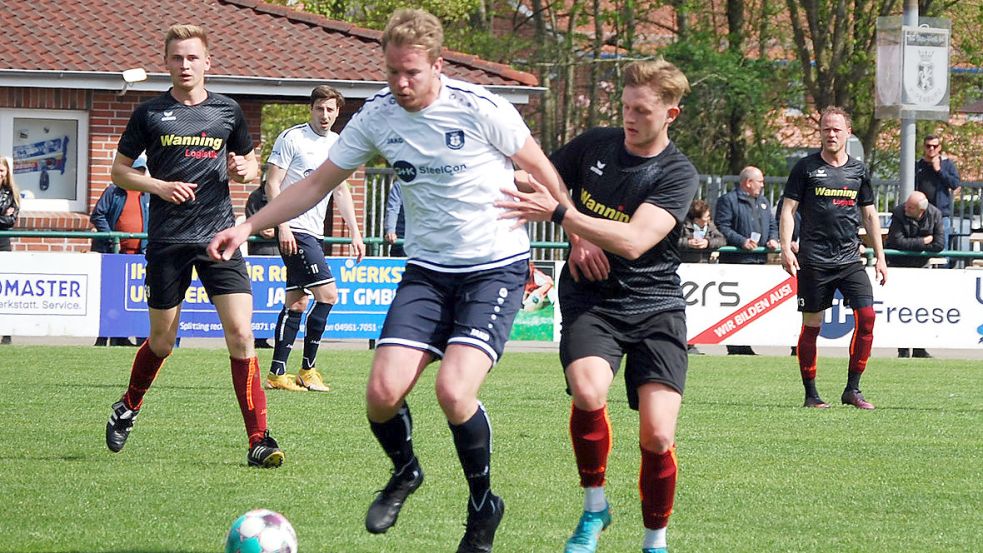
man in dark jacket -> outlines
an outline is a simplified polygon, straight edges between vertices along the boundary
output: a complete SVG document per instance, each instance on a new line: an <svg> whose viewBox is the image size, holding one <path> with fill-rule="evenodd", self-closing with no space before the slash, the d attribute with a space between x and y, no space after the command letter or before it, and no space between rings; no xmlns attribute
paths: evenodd
<svg viewBox="0 0 983 553"><path fill-rule="evenodd" d="M892 217L886 241L885 247L893 249L916 252L938 252L944 249L943 243L944 237L941 211L931 204L923 192L913 191L904 203L895 207L892 212ZM929 258L910 256L890 256L887 265L903 267L925 267ZM929 358L932 356L923 348L913 348L910 357ZM909 348L898 348L899 357L904 358L909 357Z"/></svg>
<svg viewBox="0 0 983 553"><path fill-rule="evenodd" d="M118 231L123 232L146 232L148 220L149 194L136 191L128 191L111 183L104 191L94 207L89 219L97 231L104 232ZM132 343L128 337L111 337L99 336L94 346L138 346L144 340L137 336L137 343ZM143 254L146 246L146 240L134 239L121 239L119 253ZM93 238L91 251L102 253L114 253L113 241L109 239ZM146 159L143 155L133 161L133 167L147 172Z"/></svg>
<svg viewBox="0 0 983 553"><path fill-rule="evenodd" d="M957 194L962 182L954 162L942 153L941 138L934 135L927 135L923 141L924 151L923 157L916 162L915 173L915 190L923 193L930 203L941 211L943 230L943 249L949 248L949 240L952 230L951 222L952 210L952 196Z"/></svg>
<svg viewBox="0 0 983 553"><path fill-rule="evenodd" d="M762 193L764 186L764 177L760 169L749 165L740 172L740 185L717 200L715 220L717 227L724 236L728 245L750 251L762 245L773 251L779 248L777 223L769 201ZM764 264L767 260L765 255L750 253L720 253L720 263ZM755 355L750 346L727 345L727 352L732 355Z"/></svg>
<svg viewBox="0 0 983 553"><path fill-rule="evenodd" d="M149 193L130 192L111 183L104 191L94 207L89 219L97 231L104 232L120 231L125 232L146 232L148 223ZM121 240L121 253L143 253L146 245L146 240ZM102 253L114 253L112 239L92 238L91 251ZM134 160L132 167L147 173L146 158L142 156ZM138 200L139 205L127 205L128 201Z"/></svg>

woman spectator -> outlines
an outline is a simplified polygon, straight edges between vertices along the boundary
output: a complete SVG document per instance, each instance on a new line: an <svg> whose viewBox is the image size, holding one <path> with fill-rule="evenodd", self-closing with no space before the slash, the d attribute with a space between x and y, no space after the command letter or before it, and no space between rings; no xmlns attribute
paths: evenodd
<svg viewBox="0 0 983 553"><path fill-rule="evenodd" d="M18 217L20 205L20 194L14 180L12 159L8 157L0 156L0 232L12 229L15 225ZM11 238L3 235L0 239L0 252L7 251L12 251ZM11 336L0 336L0 344L11 344Z"/></svg>
<svg viewBox="0 0 983 553"><path fill-rule="evenodd" d="M704 200L695 199L684 222L678 246L681 263L709 263L712 254L726 243L725 239L714 224L711 218L710 207Z"/></svg>

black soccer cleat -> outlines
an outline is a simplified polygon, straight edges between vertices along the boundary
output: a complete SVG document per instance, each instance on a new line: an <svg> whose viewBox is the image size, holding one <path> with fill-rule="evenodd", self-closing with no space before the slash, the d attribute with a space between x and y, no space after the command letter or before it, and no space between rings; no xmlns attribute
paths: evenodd
<svg viewBox="0 0 983 553"><path fill-rule="evenodd" d="M112 411L106 427L106 442L107 446L111 451L116 452L121 451L125 444L139 411L127 408L124 402L121 400L112 405Z"/></svg>
<svg viewBox="0 0 983 553"><path fill-rule="evenodd" d="M457 553L491 553L494 539L495 533L503 517L505 505L501 498L488 492L486 498L482 503L481 508L477 510L469 498L467 525L465 533L458 547Z"/></svg>
<svg viewBox="0 0 983 553"><path fill-rule="evenodd" d="M424 479L424 473L415 458L414 461L405 466L398 472L394 471L387 485L378 494L370 506L366 515L365 526L368 532L375 534L380 534L385 532L395 524L399 513L407 497L420 487Z"/></svg>
<svg viewBox="0 0 983 553"><path fill-rule="evenodd" d="M267 430L264 434L264 438L252 446L248 452L247 459L249 466L265 468L276 468L282 465L285 457L283 452L278 446L276 440L272 438Z"/></svg>

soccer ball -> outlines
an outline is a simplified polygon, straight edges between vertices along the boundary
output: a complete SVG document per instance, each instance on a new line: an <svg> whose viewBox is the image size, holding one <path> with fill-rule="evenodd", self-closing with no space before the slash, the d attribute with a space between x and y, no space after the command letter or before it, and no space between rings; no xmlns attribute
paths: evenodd
<svg viewBox="0 0 983 553"><path fill-rule="evenodd" d="M289 521L281 514L265 509L257 509L245 513L234 521L226 539L225 553L296 553L298 549L295 531Z"/></svg>

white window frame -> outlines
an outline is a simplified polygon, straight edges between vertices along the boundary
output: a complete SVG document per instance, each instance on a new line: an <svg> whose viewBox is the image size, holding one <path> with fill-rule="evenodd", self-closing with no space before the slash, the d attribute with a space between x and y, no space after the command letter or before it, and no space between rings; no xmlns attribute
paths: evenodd
<svg viewBox="0 0 983 553"><path fill-rule="evenodd" d="M77 125L77 135L74 139L74 146L70 143L69 147L74 149L77 161L77 176L75 186L75 199L35 199L24 198L21 204L21 211L87 212L88 206L89 152L89 112L80 110L64 110L0 108L0 154L12 157L14 125L12 121L16 118L33 118L67 120L74 120Z"/></svg>

